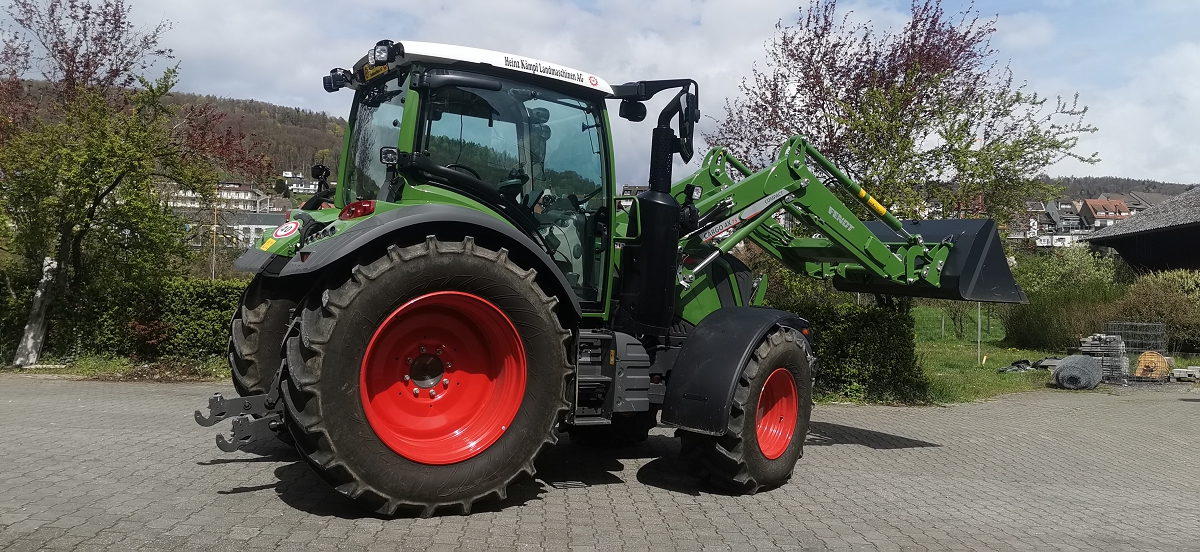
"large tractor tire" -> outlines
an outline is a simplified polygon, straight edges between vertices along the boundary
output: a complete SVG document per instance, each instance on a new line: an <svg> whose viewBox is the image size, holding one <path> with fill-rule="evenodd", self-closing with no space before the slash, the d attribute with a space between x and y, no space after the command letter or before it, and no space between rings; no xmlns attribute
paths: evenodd
<svg viewBox="0 0 1200 552"><path fill-rule="evenodd" d="M535 282L536 274L509 261L506 250L494 251L475 245L471 238L450 244L430 237L422 245L395 247L306 298L298 310L299 335L288 338L285 402L291 429L299 451L315 471L339 491L377 513L392 515L398 511L429 516L440 507L453 507L466 514L479 499L505 498L507 487L519 477L534 474L534 458L556 440L552 430L567 407L565 388L571 370L566 347L569 336L555 314L557 299L546 295Z"/></svg>
<svg viewBox="0 0 1200 552"><path fill-rule="evenodd" d="M733 493L752 494L762 489L778 486L789 480L800 457L808 429L812 407L811 355L807 340L791 328L782 328L765 336L743 369L735 390L726 431L722 436L703 435L680 430L681 456L688 461L691 473Z"/></svg>
<svg viewBox="0 0 1200 552"><path fill-rule="evenodd" d="M282 360L282 342L290 322L292 310L296 307L296 292L287 290L270 278L259 275L252 280L243 294L242 300L231 321L231 335L228 345L228 357L234 386L240 396L266 394Z"/></svg>

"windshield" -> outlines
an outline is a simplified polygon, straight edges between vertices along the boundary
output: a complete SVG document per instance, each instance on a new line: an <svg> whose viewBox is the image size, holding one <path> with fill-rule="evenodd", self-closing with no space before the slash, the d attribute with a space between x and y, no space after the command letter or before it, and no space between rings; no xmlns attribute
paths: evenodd
<svg viewBox="0 0 1200 552"><path fill-rule="evenodd" d="M435 89L430 96L426 130L427 146L432 161L474 176L507 192L519 192L518 197L528 206L537 199L566 198L572 195L590 205L599 206L603 200L597 192L603 185L604 166L600 148L599 110L595 103L534 86L489 76L488 80L501 83L501 91L448 86Z"/></svg>
<svg viewBox="0 0 1200 552"><path fill-rule="evenodd" d="M444 73L474 77L488 86L447 85L430 89L423 105L423 147L432 162L474 177L496 188L500 194L517 204L527 218L535 223L542 242L582 301L598 300L606 249L603 236L597 229L607 203L601 121L603 108L597 103L533 85L495 76L440 70Z"/></svg>
<svg viewBox="0 0 1200 552"><path fill-rule="evenodd" d="M379 161L379 148L385 146L397 147L399 141L405 98L403 82L403 75L388 78L377 85L359 91L351 121L350 151L354 157L348 172L348 184L353 191L355 200L373 199L388 200L386 187L387 173L386 167Z"/></svg>

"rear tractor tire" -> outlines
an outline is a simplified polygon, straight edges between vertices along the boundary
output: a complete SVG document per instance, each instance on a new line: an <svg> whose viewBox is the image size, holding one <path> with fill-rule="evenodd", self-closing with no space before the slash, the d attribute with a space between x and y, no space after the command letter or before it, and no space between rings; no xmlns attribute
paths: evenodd
<svg viewBox="0 0 1200 552"><path fill-rule="evenodd" d="M691 473L731 493L752 494L762 489L779 486L789 480L800 457L809 426L812 407L811 353L807 340L799 333L789 328L781 328L764 337L743 369L735 390L726 431L719 437L678 430L677 434L681 440L681 457L688 461Z"/></svg>
<svg viewBox="0 0 1200 552"><path fill-rule="evenodd" d="M402 512L428 516L446 506L467 513L478 500L506 497L506 488L522 475L532 475L534 458L556 440L552 430L566 409L565 386L571 370L566 347L569 336L555 314L557 299L547 296L535 282L536 272L522 269L508 259L506 250L493 251L476 245L470 237L461 242L443 242L431 236L423 243L408 247L393 246L375 260L357 266L343 278L308 296L298 310L299 335L287 339L288 378L283 388L290 428L300 453L322 478L367 509L386 515Z"/></svg>
<svg viewBox="0 0 1200 552"><path fill-rule="evenodd" d="M285 289L273 279L258 275L249 284L242 297L241 303L235 312L230 323L231 335L228 346L228 358L234 386L240 396L264 394L270 391L269 387L281 363L283 339L287 331L298 294Z"/></svg>

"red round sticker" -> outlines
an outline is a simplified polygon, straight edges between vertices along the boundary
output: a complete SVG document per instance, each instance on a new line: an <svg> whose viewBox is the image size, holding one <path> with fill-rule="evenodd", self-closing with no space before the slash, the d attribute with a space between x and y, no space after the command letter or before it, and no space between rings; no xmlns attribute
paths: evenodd
<svg viewBox="0 0 1200 552"><path fill-rule="evenodd" d="M589 76L589 83L593 86L597 86L599 82L597 78L593 76Z"/></svg>
<svg viewBox="0 0 1200 552"><path fill-rule="evenodd" d="M276 229L273 233L273 238L285 238L295 233L299 228L301 224L297 221L289 221Z"/></svg>

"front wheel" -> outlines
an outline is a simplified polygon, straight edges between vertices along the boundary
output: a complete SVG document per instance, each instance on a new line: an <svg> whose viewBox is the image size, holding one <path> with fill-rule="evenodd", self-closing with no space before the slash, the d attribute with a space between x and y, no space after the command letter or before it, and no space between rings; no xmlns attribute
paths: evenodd
<svg viewBox="0 0 1200 552"><path fill-rule="evenodd" d="M807 340L791 328L781 328L763 338L742 371L735 390L726 431L722 436L703 435L680 430L681 456L688 461L693 474L731 492L749 494L785 483L791 476L800 457L808 429L812 409L811 392L812 386L810 349Z"/></svg>
<svg viewBox="0 0 1200 552"><path fill-rule="evenodd" d="M556 442L552 429L566 407L565 383L570 371L565 344L569 337L554 313L557 300L544 294L535 282L536 273L513 264L504 252L479 247L471 240L448 243L430 237L424 244L392 248L372 262L355 267L346 278L307 298L299 308L300 336L288 338L285 403L298 449L313 469L340 492L379 513L391 515L399 509L430 516L438 507L454 506L466 514L477 500L505 496L507 487L519 476L533 474L533 461L543 448Z"/></svg>
<svg viewBox="0 0 1200 552"><path fill-rule="evenodd" d="M228 344L228 358L234 386L240 396L266 394L280 365L282 343L293 310L296 306L295 298L298 294L272 278L257 275L247 287L230 323L230 338Z"/></svg>

